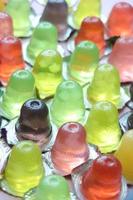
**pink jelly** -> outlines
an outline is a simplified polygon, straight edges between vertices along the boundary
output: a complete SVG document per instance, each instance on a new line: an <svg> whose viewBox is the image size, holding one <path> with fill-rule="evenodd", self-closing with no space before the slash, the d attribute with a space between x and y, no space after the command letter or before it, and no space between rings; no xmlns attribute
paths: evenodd
<svg viewBox="0 0 133 200"><path fill-rule="evenodd" d="M51 158L55 168L56 169L63 175L67 175L71 173L73 169L88 160L89 154L88 146L86 142L86 133L84 128L81 124L73 122L68 122L61 126L61 128L59 129L55 143L53 146L51 153Z"/></svg>
<svg viewBox="0 0 133 200"><path fill-rule="evenodd" d="M13 25L11 17L6 13L4 12L0 12L0 39L1 39L6 36L11 35L13 35Z"/></svg>
<svg viewBox="0 0 133 200"><path fill-rule="evenodd" d="M120 76L121 82L132 82L133 80L133 37L122 37L117 40L113 48L112 52L109 57L109 63L113 65L118 69Z"/></svg>

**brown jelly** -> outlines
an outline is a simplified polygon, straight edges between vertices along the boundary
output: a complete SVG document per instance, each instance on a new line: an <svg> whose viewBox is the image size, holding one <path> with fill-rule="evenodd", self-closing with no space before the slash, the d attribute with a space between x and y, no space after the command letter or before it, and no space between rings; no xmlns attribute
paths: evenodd
<svg viewBox="0 0 133 200"><path fill-rule="evenodd" d="M42 101L37 99L30 99L24 103L21 109L20 117L19 118L16 124L16 130L17 136L19 140L31 140L35 142L42 148L48 143L51 137L51 125L49 119L49 114L47 105Z"/></svg>

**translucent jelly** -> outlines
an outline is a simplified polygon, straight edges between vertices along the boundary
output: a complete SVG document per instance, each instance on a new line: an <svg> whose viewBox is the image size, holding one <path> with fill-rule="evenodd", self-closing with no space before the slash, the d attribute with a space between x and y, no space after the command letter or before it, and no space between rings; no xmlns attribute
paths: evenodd
<svg viewBox="0 0 133 200"><path fill-rule="evenodd" d="M121 136L121 132L119 124L118 112L116 107L111 102L105 101L100 101L93 105L93 106L90 112L87 122L85 126L87 133L87 138L88 142L93 144L97 145L102 153L106 153L111 152L117 149L120 141Z"/></svg>
<svg viewBox="0 0 133 200"><path fill-rule="evenodd" d="M42 178L38 186L36 196L36 200L44 200L44 196L45 198L45 200L53 199L54 200L70 200L69 188L66 179L58 175L49 175L49 176Z"/></svg>
<svg viewBox="0 0 133 200"><path fill-rule="evenodd" d="M21 41L17 38L13 36L7 36L0 40L0 81L5 85L6 85L12 73L16 71L16 70L23 69L25 65L24 62L22 54L22 50Z"/></svg>
<svg viewBox="0 0 133 200"><path fill-rule="evenodd" d="M48 0L47 4L44 10L43 14L41 18L41 21L46 21L50 22L55 25L58 31L59 36L64 35L67 29L68 24L67 26L68 9L68 7L66 1L64 0Z"/></svg>
<svg viewBox="0 0 133 200"><path fill-rule="evenodd" d="M132 82L133 80L133 75L132 77L133 71L133 59L132 55L133 47L133 37L122 37L118 39L115 44L109 57L109 63L113 65L118 69L120 76L121 82Z"/></svg>
<svg viewBox="0 0 133 200"><path fill-rule="evenodd" d="M133 157L131 153L133 150L133 130L129 130L131 131L126 132L123 136L120 144L119 147L115 153L116 154L114 154L121 163L122 167L122 171L123 175L126 179L128 183L133 184L133 169L132 165L133 161Z"/></svg>
<svg viewBox="0 0 133 200"><path fill-rule="evenodd" d="M79 28L83 19L88 16L99 16L100 14L100 0L80 0L80 1L78 5L77 9L74 13L73 15L74 19L74 22L77 28Z"/></svg>
<svg viewBox="0 0 133 200"><path fill-rule="evenodd" d="M86 133L84 127L78 123L72 122L68 122L61 126L59 130L57 135L56 140L52 148L51 153L52 163L53 161L54 166L62 175L66 175L71 173L73 169L88 160L89 154L88 146L86 142Z"/></svg>
<svg viewBox="0 0 133 200"><path fill-rule="evenodd" d="M42 101L38 99L29 99L31 100L27 100L23 105L21 109L20 115L17 123L16 124L16 128L17 136L19 140L24 140L28 139L33 141L34 142L35 142L42 148L48 143L51 137L51 130L52 130L49 118L49 114L47 105Z"/></svg>
<svg viewBox="0 0 133 200"><path fill-rule="evenodd" d="M30 141L22 141L24 142L20 142L15 146L14 146L9 157L9 159L6 166L4 176L6 183L8 186L12 191L20 196L23 196L25 192L34 187L37 186L40 180L44 174L43 164L42 159L41 152L38 146Z"/></svg>
<svg viewBox="0 0 133 200"><path fill-rule="evenodd" d="M70 78L71 78L77 81L82 85L86 83L91 81L94 74L94 72L98 65L99 59L99 51L97 47L93 42L88 41L84 41L80 43L76 46L76 47L73 53L72 53L69 65L69 72Z"/></svg>
<svg viewBox="0 0 133 200"><path fill-rule="evenodd" d="M91 103L95 103L98 101L109 101L116 105L118 107L120 104L120 79L119 74L116 68L113 66L109 64L103 64L105 65L100 65L96 70L94 74L93 80L88 88L87 95L88 93L88 99Z"/></svg>
<svg viewBox="0 0 133 200"><path fill-rule="evenodd" d="M15 118L13 117L19 116L21 107L25 101L35 96L35 81L33 75L27 70L19 70L15 72L14 72L10 78L4 94L2 98L2 103L0 106L4 112L5 113L4 116L10 119Z"/></svg>
<svg viewBox="0 0 133 200"><path fill-rule="evenodd" d="M28 33L31 27L30 16L30 12L31 12L30 8L30 4L28 0L11 0L9 1L8 2L8 3L6 7L6 12L11 16L13 20L14 34L15 36L19 37L26 36Z"/></svg>
<svg viewBox="0 0 133 200"><path fill-rule="evenodd" d="M11 35L13 35L13 26L11 17L6 13L4 12L0 12L0 40L5 37Z"/></svg>
<svg viewBox="0 0 133 200"><path fill-rule="evenodd" d="M126 2L120 2L116 4L115 4L109 16L107 23L107 25L109 36L113 37L114 36L133 36L133 6Z"/></svg>
<svg viewBox="0 0 133 200"><path fill-rule="evenodd" d="M102 21L101 22L100 18L96 17L86 17L82 22L80 29L75 39L75 43L76 45L83 41L90 41L94 42L97 46L99 50L101 55L103 54L105 46L104 33L104 25Z"/></svg>
<svg viewBox="0 0 133 200"><path fill-rule="evenodd" d="M49 49L49 50L53 49L56 50L57 46L57 41L58 37L57 30L55 26L48 22L40 22L36 28L35 29L32 35L30 42L28 46L27 51L28 54L31 59L31 60L35 61L35 60L40 53L45 50Z"/></svg>
<svg viewBox="0 0 133 200"><path fill-rule="evenodd" d="M62 80L62 68L63 60L60 54L55 50L44 50L37 58L35 64L33 68L33 74L35 78L35 83L40 97L43 98L55 94L56 90L57 87Z"/></svg>
<svg viewBox="0 0 133 200"><path fill-rule="evenodd" d="M51 116L53 123L54 123L58 126L61 126L63 123L71 121L79 122L83 122L84 121L85 109L84 101L83 97L83 93L82 89L80 85L74 81L69 81L63 81L57 88L56 93L53 100L51 107Z"/></svg>
<svg viewBox="0 0 133 200"><path fill-rule="evenodd" d="M81 190L85 199L92 200L108 200L106 199L113 200L117 200L120 198L121 190L121 185L122 171L120 163L114 156L108 155L101 155L103 156L99 156L96 160L94 160L90 167L84 174L82 178Z"/></svg>

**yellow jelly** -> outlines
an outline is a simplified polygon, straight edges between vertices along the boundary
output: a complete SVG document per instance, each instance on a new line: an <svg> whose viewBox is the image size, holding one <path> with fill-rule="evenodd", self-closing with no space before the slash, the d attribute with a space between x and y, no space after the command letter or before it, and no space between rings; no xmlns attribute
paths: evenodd
<svg viewBox="0 0 133 200"><path fill-rule="evenodd" d="M30 141L22 141L24 142L20 142L15 146L14 146L9 157L9 158L6 169L5 168L4 180L5 178L5 183L6 189L8 186L8 188L12 194L19 196L23 196L25 192L34 187L37 186L44 173L43 164L41 154L41 152L38 146L34 143Z"/></svg>
<svg viewBox="0 0 133 200"><path fill-rule="evenodd" d="M122 172L128 183L129 183L133 184L133 158L132 154L133 150L133 130L129 130L131 131L126 132L123 136L120 144L119 147L115 153L115 155L120 162L121 162L122 168Z"/></svg>

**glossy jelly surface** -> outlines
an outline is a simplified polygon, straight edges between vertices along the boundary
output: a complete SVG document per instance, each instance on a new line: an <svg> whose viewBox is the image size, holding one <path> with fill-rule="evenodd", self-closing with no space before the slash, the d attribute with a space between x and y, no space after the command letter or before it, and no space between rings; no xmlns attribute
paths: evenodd
<svg viewBox="0 0 133 200"><path fill-rule="evenodd" d="M87 160L88 160L89 155L89 151L88 146L86 142L86 132L84 128L81 124L74 122L68 122L61 126L59 129L56 140L52 148L51 155L52 161L54 165L54 166L61 174L66 175L71 173L74 168L80 165L86 161Z"/></svg>

